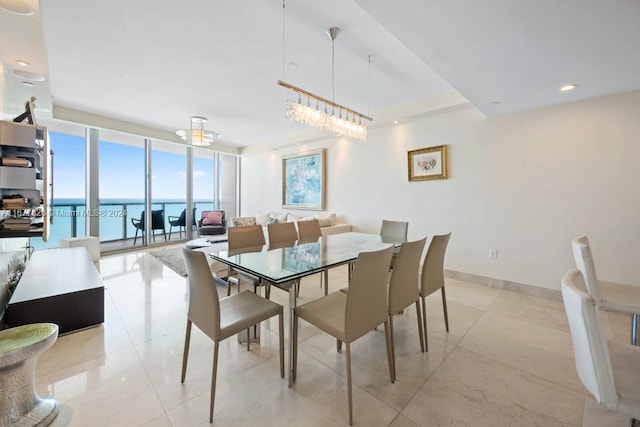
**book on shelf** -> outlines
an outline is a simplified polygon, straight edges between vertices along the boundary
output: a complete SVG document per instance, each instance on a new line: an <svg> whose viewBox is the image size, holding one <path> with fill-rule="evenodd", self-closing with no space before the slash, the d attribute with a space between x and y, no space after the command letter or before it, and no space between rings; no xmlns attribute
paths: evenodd
<svg viewBox="0 0 640 427"><path fill-rule="evenodd" d="M29 199L21 197L19 198L2 198L2 209L8 210L19 209L25 209L29 207L28 200Z"/></svg>
<svg viewBox="0 0 640 427"><path fill-rule="evenodd" d="M1 161L3 166L9 166L26 167L30 167L31 165L30 161L26 159L22 158L6 157L2 157Z"/></svg>
<svg viewBox="0 0 640 427"><path fill-rule="evenodd" d="M31 222L30 218L7 218L2 221L2 225L3 229L13 231L28 231L31 227Z"/></svg>

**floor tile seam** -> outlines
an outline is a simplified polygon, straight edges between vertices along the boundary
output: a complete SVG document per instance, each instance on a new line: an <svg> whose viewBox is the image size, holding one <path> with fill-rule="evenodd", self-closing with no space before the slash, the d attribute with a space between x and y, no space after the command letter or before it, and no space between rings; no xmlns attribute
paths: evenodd
<svg viewBox="0 0 640 427"><path fill-rule="evenodd" d="M583 393L566 386L565 384L555 381L527 371L520 367L513 365L478 352L474 350L463 347L459 348L464 351L473 353L477 356L487 359L491 360L492 362L501 364L526 375L527 376L534 377L542 381L553 385L561 388L566 391L568 391L583 397L593 397L589 394Z"/></svg>
<svg viewBox="0 0 640 427"><path fill-rule="evenodd" d="M420 423L407 416L408 415L402 413L427 383L432 376L436 373L445 360L447 360L451 354L455 350L455 346L446 354L446 355L436 366L433 370L427 377L424 381L416 390L413 394L410 399L408 399L406 403L399 412L398 415L402 414L405 417L409 419L419 425Z"/></svg>

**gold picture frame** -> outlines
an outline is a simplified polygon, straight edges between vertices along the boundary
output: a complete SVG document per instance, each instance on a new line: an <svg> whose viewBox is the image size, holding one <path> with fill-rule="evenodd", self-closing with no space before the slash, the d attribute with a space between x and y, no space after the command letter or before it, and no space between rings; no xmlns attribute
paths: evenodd
<svg viewBox="0 0 640 427"><path fill-rule="evenodd" d="M326 176L326 150L325 148L307 152L283 156L282 161L282 208L295 209L324 210L325 202Z"/></svg>
<svg viewBox="0 0 640 427"><path fill-rule="evenodd" d="M447 144L408 151L408 181L415 181L434 180L441 179L447 179L448 175L447 160Z"/></svg>

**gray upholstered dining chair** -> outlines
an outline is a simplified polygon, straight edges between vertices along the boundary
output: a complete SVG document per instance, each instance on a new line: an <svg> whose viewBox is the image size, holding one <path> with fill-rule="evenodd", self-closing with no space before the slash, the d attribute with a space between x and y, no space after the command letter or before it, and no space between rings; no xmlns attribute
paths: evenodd
<svg viewBox="0 0 640 427"><path fill-rule="evenodd" d="M625 415L631 418L631 427L640 427L640 370L640 350L637 346L621 344L614 342L607 342L602 325L599 309L594 298L587 293L583 275L577 270L571 270L562 277L561 291L570 329L577 373L582 383L602 407Z"/></svg>
<svg viewBox="0 0 640 427"><path fill-rule="evenodd" d="M426 238L411 242L406 242L401 245L389 282L388 297L388 307L389 327L391 342L391 350L393 373L393 382L396 378L395 348L394 340L393 315L400 313L412 304L416 306L419 337L421 352L425 352L423 336L423 327L418 285L420 262L425 244Z"/></svg>
<svg viewBox="0 0 640 427"><path fill-rule="evenodd" d="M254 226L229 227L227 232L228 244L228 251L230 252L248 248L260 247L265 245L265 240L262 226L258 225L252 225ZM258 278L244 273L237 273L234 279L230 270L228 267L227 292L227 296L230 295L231 284L235 281L238 287L238 292L240 292L240 281L247 282L253 286L255 292L257 288L261 283ZM269 297L269 288L265 289L265 296Z"/></svg>
<svg viewBox="0 0 640 427"><path fill-rule="evenodd" d="M348 396L349 424L353 426L352 394L351 351L351 343L370 332L380 324L384 322L387 356L390 376L393 381L391 350L391 343L388 324L387 307L387 285L388 267L393 251L393 246L382 250L371 252L362 252L358 255L348 293L335 292L295 308L294 312L293 359L293 378L297 376L298 331L299 319L303 319L323 331L334 337L340 342L344 342L346 347L346 359Z"/></svg>
<svg viewBox="0 0 640 427"><path fill-rule="evenodd" d="M271 245L283 243L291 243L292 246L298 239L298 233L295 226L295 223L291 222L286 222L282 223L275 223L266 225L268 229L269 243Z"/></svg>
<svg viewBox="0 0 640 427"><path fill-rule="evenodd" d="M408 227L408 222L401 221L383 220L380 231L380 235L383 242L388 243L400 244L407 241ZM396 249L390 263L390 269L392 269L394 265L398 252Z"/></svg>
<svg viewBox="0 0 640 427"><path fill-rule="evenodd" d="M444 271L444 262L445 254L451 233L442 235L434 235L432 239L426 254L423 265L420 283L420 295L422 304L424 340L426 352L428 349L427 322L426 300L427 296L441 289L445 325L446 331L449 332L449 327L445 288Z"/></svg>
<svg viewBox="0 0 640 427"><path fill-rule="evenodd" d="M300 240L314 240L322 236L321 228L317 219L312 220L298 221L297 223L298 231L298 235Z"/></svg>
<svg viewBox="0 0 640 427"><path fill-rule="evenodd" d="M280 369L281 377L284 378L284 344L283 307L252 292L246 291L221 299L219 297L214 280L204 253L183 248L182 251L188 274L189 304L182 366L181 383L185 381L192 324L196 325L201 331L214 341L214 346L209 421L213 422L219 343L225 339L247 329L247 348L250 348L249 331L250 327L277 315L279 319L279 335Z"/></svg>
<svg viewBox="0 0 640 427"><path fill-rule="evenodd" d="M281 248L294 246L298 238L298 233L294 222L285 222L283 223L275 223L267 225L269 238L269 248ZM301 280L298 278L295 282L295 286L296 298L300 292L300 284Z"/></svg>
<svg viewBox="0 0 640 427"><path fill-rule="evenodd" d="M297 222L299 241L302 242L306 242L317 241L318 238L322 236L320 224L316 218L312 220L299 221ZM322 287L322 273L320 273L320 287Z"/></svg>

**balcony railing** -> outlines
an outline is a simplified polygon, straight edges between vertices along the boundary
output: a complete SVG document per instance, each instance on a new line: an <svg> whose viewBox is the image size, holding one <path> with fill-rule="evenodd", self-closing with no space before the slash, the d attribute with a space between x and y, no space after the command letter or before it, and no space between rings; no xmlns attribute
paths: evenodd
<svg viewBox="0 0 640 427"><path fill-rule="evenodd" d="M131 239L137 234L131 218L139 219L146 205L142 202L122 202L116 201L101 203L98 211L92 212L88 211L85 204L77 203L66 203L56 204L53 209L53 221L50 228L49 242L45 243L38 239L32 239L32 245L37 249L57 246L60 239L85 235L86 217L91 216L99 216L100 232L100 242L105 243ZM178 217L186 207L186 203L179 201L164 201L162 202L152 203L152 210L163 210L166 233L170 231L169 216ZM203 210L213 210L214 201L198 201L193 203L196 210L196 222ZM177 226L172 231L178 232ZM139 238L142 232L138 231Z"/></svg>

